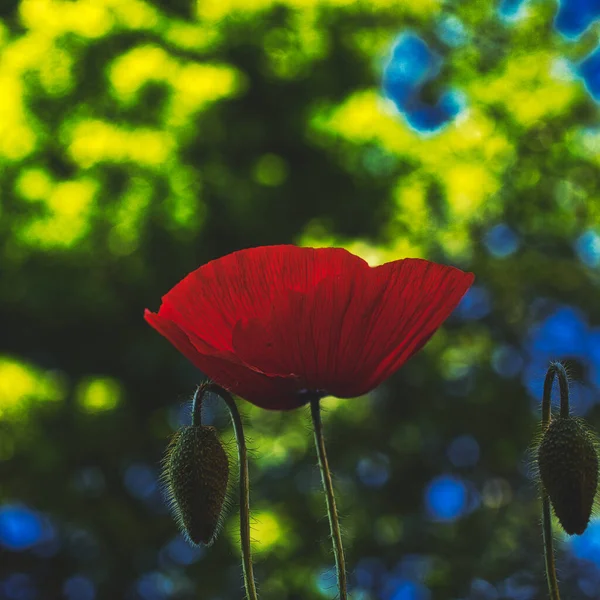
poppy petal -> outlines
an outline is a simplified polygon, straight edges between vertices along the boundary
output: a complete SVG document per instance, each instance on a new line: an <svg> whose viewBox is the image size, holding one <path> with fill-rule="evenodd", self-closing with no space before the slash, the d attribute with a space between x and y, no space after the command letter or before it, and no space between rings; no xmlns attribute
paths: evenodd
<svg viewBox="0 0 600 600"><path fill-rule="evenodd" d="M449 266L434 263L420 259L403 259L373 268L369 283L369 298L363 298L363 309L371 302L372 309L367 317L364 310L359 318L351 319L355 325L355 332L344 338L348 348L345 365L347 378L340 378L341 387L331 392L346 396L361 395L374 388L393 373L424 345L452 312L473 282L474 275Z"/></svg>
<svg viewBox="0 0 600 600"><path fill-rule="evenodd" d="M192 332L199 338L219 350L233 351L232 335L236 323L243 319L249 320L255 318L266 319L291 291L302 293L314 288L322 279L367 265L363 260L341 248L314 249L283 245L278 246L253 248L236 252L208 263L188 275L163 297L160 314L176 322L186 331Z"/></svg>
<svg viewBox="0 0 600 600"><path fill-rule="evenodd" d="M338 380L336 368L340 351L340 337L345 316L352 301L355 282L361 279L357 271L370 268L365 264L349 272L324 279L312 290L306 293L293 293L270 316L268 320L255 319L238 323L234 332L233 340L235 353L245 362L271 374L285 374L294 373L307 389L320 390L330 390Z"/></svg>
<svg viewBox="0 0 600 600"><path fill-rule="evenodd" d="M311 290L305 293L290 294L266 320L255 319L238 323L233 334L234 351L244 362L270 374L295 374L308 389L321 390L340 397L352 397L364 394L375 387L395 371L426 343L456 306L473 281L473 275L454 268L419 259L405 259L371 269L365 264L336 276L325 278Z"/></svg>
<svg viewBox="0 0 600 600"><path fill-rule="evenodd" d="M296 393L300 386L294 377L267 376L243 364L233 355L228 356L211 349L204 342L185 332L176 323L146 309L144 316L147 322L167 339L202 372L216 383L231 392L260 407L268 409L287 410L301 406L306 401Z"/></svg>
<svg viewBox="0 0 600 600"><path fill-rule="evenodd" d="M202 369L197 359L200 355L198 351L190 341L185 332L175 323L165 318L146 309L144 313L144 319L158 332L171 342L171 344L198 368Z"/></svg>

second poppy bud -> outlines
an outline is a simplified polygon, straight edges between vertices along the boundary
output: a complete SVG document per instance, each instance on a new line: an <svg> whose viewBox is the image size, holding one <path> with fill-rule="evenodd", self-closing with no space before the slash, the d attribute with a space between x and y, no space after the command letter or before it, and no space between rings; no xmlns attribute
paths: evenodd
<svg viewBox="0 0 600 600"><path fill-rule="evenodd" d="M193 544L212 544L218 533L225 510L229 475L229 463L227 455L219 439L215 428L210 426L192 425L181 428L173 437L165 455L163 476L175 518L184 534Z"/></svg>
<svg viewBox="0 0 600 600"><path fill-rule="evenodd" d="M598 457L595 437L582 420L570 416L552 419L544 433L538 451L538 462L541 481L549 497L555 512L565 532L571 535L584 533L590 518L598 484Z"/></svg>

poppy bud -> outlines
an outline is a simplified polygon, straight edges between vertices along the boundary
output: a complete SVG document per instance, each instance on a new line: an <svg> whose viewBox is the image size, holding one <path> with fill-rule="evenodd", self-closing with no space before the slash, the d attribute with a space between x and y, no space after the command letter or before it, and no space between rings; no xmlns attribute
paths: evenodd
<svg viewBox="0 0 600 600"><path fill-rule="evenodd" d="M228 457L218 437L214 427L198 425L184 427L175 433L169 445L164 461L163 477L166 483L168 495L175 518L186 537L194 544L211 545L217 535L225 510L229 471Z"/></svg>
<svg viewBox="0 0 600 600"><path fill-rule="evenodd" d="M538 451L538 462L541 481L549 497L555 512L565 532L569 534L582 534L585 530L590 518L598 483L598 456L594 434L589 430L582 420L570 416L552 419L544 433Z"/></svg>

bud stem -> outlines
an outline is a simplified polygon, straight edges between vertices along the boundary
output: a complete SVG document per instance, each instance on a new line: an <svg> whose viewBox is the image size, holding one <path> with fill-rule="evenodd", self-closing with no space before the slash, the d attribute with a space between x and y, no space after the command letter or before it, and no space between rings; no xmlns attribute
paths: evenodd
<svg viewBox="0 0 600 600"><path fill-rule="evenodd" d="M543 531L544 549L546 573L550 596L551 600L560 600L560 597L555 567L552 532L550 500L548 495L544 490L542 499Z"/></svg>
<svg viewBox="0 0 600 600"><path fill-rule="evenodd" d="M548 369L544 383L542 407L542 425L544 432L549 425L551 418L551 393L555 375L558 375L561 402L560 413L561 418L569 417L569 400L568 379L564 366L559 362L553 362ZM560 597L555 565L553 545L550 499L547 492L542 490L542 520L546 574L551 600L560 600Z"/></svg>
<svg viewBox="0 0 600 600"><path fill-rule="evenodd" d="M206 384L198 385L194 394L192 408L192 426L202 426L202 417L201 413L203 396L206 390Z"/></svg>
<svg viewBox="0 0 600 600"><path fill-rule="evenodd" d="M202 394L211 392L219 396L228 406L238 447L240 490L240 531L243 575L247 600L258 600L253 571L253 566L251 552L250 529L249 486L249 479L247 451L241 417L234 399L228 392L216 384L212 383L207 383L197 388ZM196 394L194 398L194 409L193 418L199 420L200 403L196 401Z"/></svg>
<svg viewBox="0 0 600 600"><path fill-rule="evenodd" d="M542 424L545 428L549 424L551 417L551 393L555 375L558 376L560 395L560 417L565 418L569 417L569 398L568 377L565 369L561 362L556 361L551 363L546 375L544 385L542 411Z"/></svg>
<svg viewBox="0 0 600 600"><path fill-rule="evenodd" d="M313 396L310 403L318 461L326 497L326 502L334 551L340 600L347 600L347 588L345 562L342 540L331 475L327 459L320 412L320 398L317 396Z"/></svg>

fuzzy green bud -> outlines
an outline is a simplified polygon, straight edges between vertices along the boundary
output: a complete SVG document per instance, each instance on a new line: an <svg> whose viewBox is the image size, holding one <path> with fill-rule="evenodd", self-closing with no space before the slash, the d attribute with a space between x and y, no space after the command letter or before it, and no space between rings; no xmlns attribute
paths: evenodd
<svg viewBox="0 0 600 600"><path fill-rule="evenodd" d="M571 535L584 533L590 518L598 483L598 457L594 434L587 427L581 419L569 416L552 419L544 433L538 451L538 462L541 481L549 497L555 512L565 532Z"/></svg>
<svg viewBox="0 0 600 600"><path fill-rule="evenodd" d="M211 545L217 536L225 510L229 473L229 463L227 455L218 437L215 427L197 425L182 427L173 437L165 456L163 477L166 483L170 502L175 518L184 534L194 544Z"/></svg>

